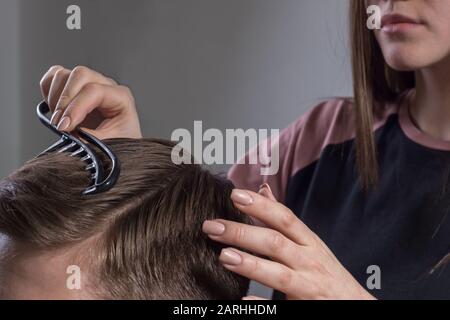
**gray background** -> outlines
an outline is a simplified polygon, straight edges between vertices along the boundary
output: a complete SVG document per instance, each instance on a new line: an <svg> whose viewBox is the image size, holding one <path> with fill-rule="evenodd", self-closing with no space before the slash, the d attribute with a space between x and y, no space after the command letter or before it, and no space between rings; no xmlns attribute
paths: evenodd
<svg viewBox="0 0 450 320"><path fill-rule="evenodd" d="M351 85L347 31L347 0L142 0L124 1L102 0L0 0L0 109L0 176L4 176L23 162L50 144L55 138L36 121L34 107L41 100L38 83L42 75L51 65L58 64L71 68L77 65L86 65L113 77L121 83L130 86L135 95L145 136L169 137L175 128L193 128L193 120L202 120L205 128L283 128L320 100L332 96L351 95ZM66 8L71 4L78 4L82 10L82 31L70 31L66 29Z"/></svg>

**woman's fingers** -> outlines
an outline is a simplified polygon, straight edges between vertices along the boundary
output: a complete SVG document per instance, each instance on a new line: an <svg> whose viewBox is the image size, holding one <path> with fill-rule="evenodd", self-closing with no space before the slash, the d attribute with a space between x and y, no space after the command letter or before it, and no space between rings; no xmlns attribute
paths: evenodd
<svg viewBox="0 0 450 320"><path fill-rule="evenodd" d="M101 112L107 118L114 118L119 119L121 114L128 121L135 123L134 127L127 130L122 136L120 132L114 132L115 137L125 136L123 137L140 138L140 133L139 122L135 110L130 110L134 104L134 100L128 88L123 86L113 86L94 83L89 83L83 87L79 94L75 97L65 110L58 125L58 129L62 131L73 131L79 124L83 122L87 115L95 109ZM97 129L112 133L115 128L104 125ZM110 126L117 125L124 125L119 121L117 122L110 122Z"/></svg>
<svg viewBox="0 0 450 320"><path fill-rule="evenodd" d="M281 204L257 193L245 190L234 189L232 193L231 198L238 209L248 215L259 220L269 227L274 229L285 235L287 237L298 244L305 245L312 245L317 243L317 236L288 208Z"/></svg>
<svg viewBox="0 0 450 320"><path fill-rule="evenodd" d="M91 83L101 84L106 85L116 85L115 81L111 79L106 77L100 73L83 66L79 66L70 71L66 78L62 89L55 104L54 115L53 113L52 122L53 124L57 124L60 122L63 115L66 109L72 101L80 92L85 86ZM56 82L56 78L60 71L58 71L55 76L53 82Z"/></svg>
<svg viewBox="0 0 450 320"><path fill-rule="evenodd" d="M265 228L224 220L216 220L212 221L205 221L203 224L203 230L212 240L251 251L256 254L269 257L274 260L283 263L289 267L294 268L298 266L301 260L301 247L277 231Z"/></svg>
<svg viewBox="0 0 450 320"><path fill-rule="evenodd" d="M118 85L114 80L86 67L80 66L70 70L56 64L50 68L41 79L40 84L42 95L53 113L51 122L63 131L72 131L78 126L100 139L117 138L142 138L138 116L133 95L128 88Z"/></svg>
<svg viewBox="0 0 450 320"><path fill-rule="evenodd" d="M107 104L108 107L107 112L112 114L122 112L122 107L121 109L123 98L123 92L118 92L117 88L103 84L91 83L84 86L83 88L64 110L64 112L61 116L61 120L58 125L58 129L62 131L73 131L86 117L90 113L96 108L100 109Z"/></svg>
<svg viewBox="0 0 450 320"><path fill-rule="evenodd" d="M264 184L260 186L260 189L258 193L263 196L274 201L276 201L276 199L272 193L271 190L270 186L266 183L264 183ZM267 227L264 223L256 218L252 217L250 217L254 225L263 227Z"/></svg>
<svg viewBox="0 0 450 320"><path fill-rule="evenodd" d="M225 268L252 280L259 282L264 285L279 291L289 294L296 290L295 285L298 285L295 280L295 272L291 269L279 263L260 258L236 249L227 248L222 250L219 260Z"/></svg>
<svg viewBox="0 0 450 320"><path fill-rule="evenodd" d="M40 80L40 87L42 95L45 101L46 101L48 105L49 103L48 99L49 93L53 79L57 71L65 68L59 65L55 65L49 68L49 69Z"/></svg>
<svg viewBox="0 0 450 320"><path fill-rule="evenodd" d="M56 71L53 78L49 91L48 96L48 104L51 110L54 112L56 108L57 104L62 92L63 92L65 85L71 73L68 69L61 68Z"/></svg>

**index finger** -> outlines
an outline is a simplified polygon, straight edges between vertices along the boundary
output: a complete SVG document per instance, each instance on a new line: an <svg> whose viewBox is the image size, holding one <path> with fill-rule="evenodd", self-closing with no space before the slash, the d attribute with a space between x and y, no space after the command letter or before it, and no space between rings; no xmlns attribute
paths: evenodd
<svg viewBox="0 0 450 320"><path fill-rule="evenodd" d="M107 117L113 115L117 116L118 114L128 112L128 107L132 98L127 88L122 86L112 86L94 83L90 83L85 86L69 105L62 116L58 128L60 130L69 132L75 129L79 124L83 122L89 113L96 109L98 110Z"/></svg>
<svg viewBox="0 0 450 320"><path fill-rule="evenodd" d="M94 70L89 69L88 67L78 66L72 70L69 74L67 81L65 82L57 101L56 106L52 120L55 125L59 122L63 114L72 101L80 92L87 84L99 84L112 86L117 85L115 81Z"/></svg>
<svg viewBox="0 0 450 320"><path fill-rule="evenodd" d="M234 189L232 192L231 197L236 207L242 212L261 221L266 225L271 228L278 231L294 242L301 245L310 245L314 244L316 240L316 236L291 210L282 204L254 192L246 190Z"/></svg>

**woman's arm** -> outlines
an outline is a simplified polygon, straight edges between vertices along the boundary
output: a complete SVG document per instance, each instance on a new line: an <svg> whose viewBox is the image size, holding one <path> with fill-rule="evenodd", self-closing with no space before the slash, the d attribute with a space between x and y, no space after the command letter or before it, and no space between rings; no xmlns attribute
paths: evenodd
<svg viewBox="0 0 450 320"><path fill-rule="evenodd" d="M105 76L100 73L80 65L72 70L57 65L50 68L40 82L41 91L44 98L53 113L52 123L57 124L59 129L63 131L72 131L78 126L101 139L116 138L141 138L142 135L133 95L127 87L119 85L112 79Z"/></svg>

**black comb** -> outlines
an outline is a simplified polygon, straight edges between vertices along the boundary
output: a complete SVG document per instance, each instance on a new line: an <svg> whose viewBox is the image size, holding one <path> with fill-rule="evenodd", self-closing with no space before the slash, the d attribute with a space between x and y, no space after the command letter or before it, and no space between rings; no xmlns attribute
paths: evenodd
<svg viewBox="0 0 450 320"><path fill-rule="evenodd" d="M41 122L48 128L60 137L58 141L41 153L38 157L45 154L52 153L60 153L67 152L74 156L78 157L87 164L86 171L91 172L91 183L83 192L84 195L90 195L108 191L116 184L120 173L120 162L114 153L103 143L97 138L78 128L76 130L79 137L96 147L107 156L111 163L111 168L109 173L105 178L105 173L102 165L96 154L80 139L66 132L59 131L56 126L52 124L46 115L51 110L44 100L37 107L37 114Z"/></svg>

